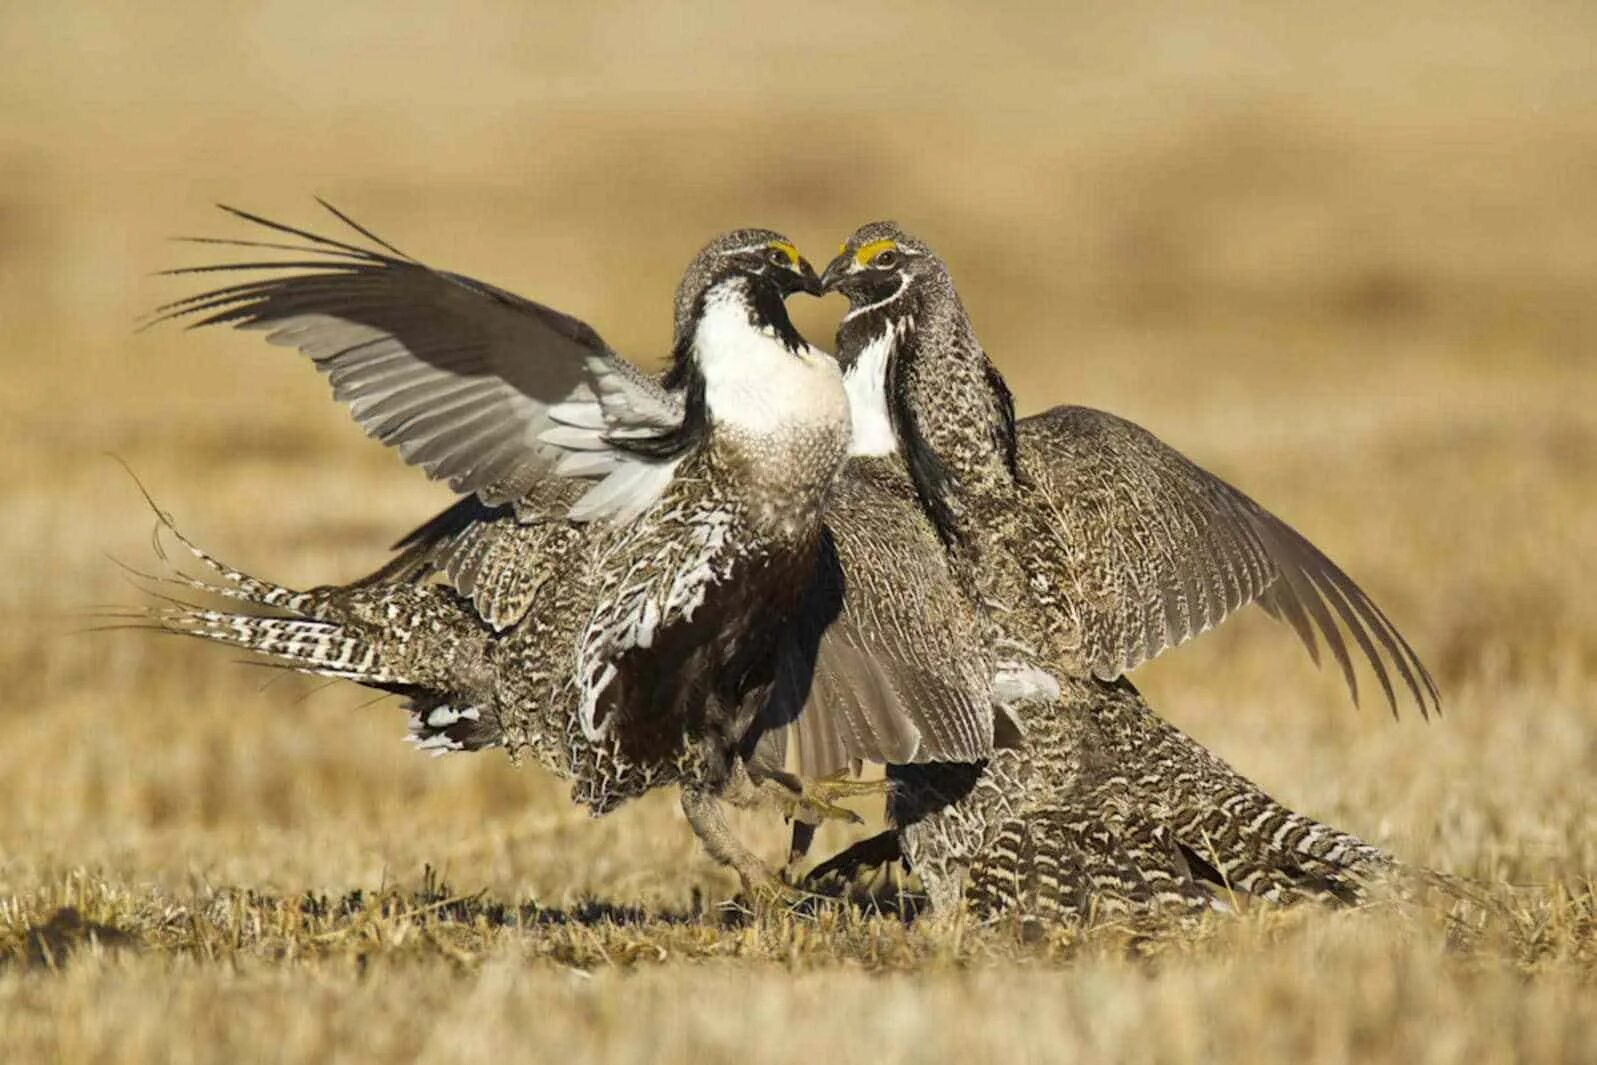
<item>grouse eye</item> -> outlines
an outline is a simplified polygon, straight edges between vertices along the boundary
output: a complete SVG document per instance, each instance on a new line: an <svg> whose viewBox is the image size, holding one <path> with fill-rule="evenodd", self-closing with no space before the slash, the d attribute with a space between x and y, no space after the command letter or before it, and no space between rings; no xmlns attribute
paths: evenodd
<svg viewBox="0 0 1597 1065"><path fill-rule="evenodd" d="M779 249L773 249L767 252L766 259L771 265L785 268L790 265L787 255Z"/></svg>
<svg viewBox="0 0 1597 1065"><path fill-rule="evenodd" d="M890 268L896 265L898 261L898 254L893 249L888 249L882 251L875 256L872 261L873 266L880 268Z"/></svg>

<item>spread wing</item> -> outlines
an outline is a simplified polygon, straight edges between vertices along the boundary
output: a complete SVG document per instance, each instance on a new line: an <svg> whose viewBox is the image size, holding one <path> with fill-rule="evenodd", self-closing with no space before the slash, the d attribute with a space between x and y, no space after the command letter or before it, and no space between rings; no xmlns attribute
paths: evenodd
<svg viewBox="0 0 1597 1065"><path fill-rule="evenodd" d="M992 755L996 728L1003 743L1015 738L1007 720L995 721L991 689L992 668L976 616L948 570L945 549L923 516L907 480L882 463L856 458L845 473L827 515L827 530L817 571L779 655L776 680L756 725L758 758L764 765L785 766L806 777L829 776L866 761L896 764L934 761L973 762Z"/></svg>
<svg viewBox="0 0 1597 1065"><path fill-rule="evenodd" d="M230 263L169 271L173 274L251 272L273 275L220 287L158 308L156 319L193 318L192 326L216 324L267 331L268 342L298 348L327 376L335 394L370 436L397 449L405 461L490 504L515 500L547 473L609 479L574 517L622 515L669 477L669 464L648 461L609 446L613 436L672 429L683 420L682 400L614 353L589 325L564 313L463 276L431 268L403 254L324 202L328 210L376 246L365 248L226 207L230 214L298 241L201 240L207 243L298 253L299 258Z"/></svg>
<svg viewBox="0 0 1597 1065"><path fill-rule="evenodd" d="M1064 551L1057 580L1081 622L1084 667L1102 679L1113 679L1145 660L1212 627L1244 604L1256 601L1277 618L1289 623L1318 664L1316 633L1325 641L1357 700L1357 683L1344 632L1365 656L1395 711L1392 672L1408 687L1423 714L1439 709L1437 687L1417 655L1383 612L1354 581L1304 537L1235 488L1207 472L1133 423L1090 408L1063 406L1022 420L1018 425L1020 470L1034 489L1053 543Z"/></svg>

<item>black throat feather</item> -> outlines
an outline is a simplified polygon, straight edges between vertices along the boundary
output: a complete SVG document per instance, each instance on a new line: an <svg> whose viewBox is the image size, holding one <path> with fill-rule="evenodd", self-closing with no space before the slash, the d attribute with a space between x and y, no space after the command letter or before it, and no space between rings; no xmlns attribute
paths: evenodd
<svg viewBox="0 0 1597 1065"><path fill-rule="evenodd" d="M787 310L784 296L775 283L763 279L750 279L748 286L750 323L757 329L770 328L790 352L800 355L809 345L794 327Z"/></svg>
<svg viewBox="0 0 1597 1065"><path fill-rule="evenodd" d="M918 342L912 330L906 330L898 339L889 357L886 387L890 419L903 451L907 469L919 502L945 546L953 547L963 543L965 538L954 513L950 497L958 481L922 432L918 417L901 376L901 369L914 361Z"/></svg>
<svg viewBox="0 0 1597 1065"><path fill-rule="evenodd" d="M838 327L835 336L835 347L840 365L845 372L849 371L869 344L885 332L894 328L895 322L883 309L879 308L849 317L845 317Z"/></svg>
<svg viewBox="0 0 1597 1065"><path fill-rule="evenodd" d="M998 417L992 428L995 446L1002 452L1005 465L1012 477L1019 483L1021 476L1018 461L1018 435L1013 395L1002 375L988 359L984 367L984 376L989 387L992 391L997 408Z"/></svg>

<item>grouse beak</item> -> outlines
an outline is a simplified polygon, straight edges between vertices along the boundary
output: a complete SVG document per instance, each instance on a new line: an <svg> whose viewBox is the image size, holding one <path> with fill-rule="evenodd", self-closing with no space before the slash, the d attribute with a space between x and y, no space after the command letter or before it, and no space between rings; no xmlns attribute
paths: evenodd
<svg viewBox="0 0 1597 1065"><path fill-rule="evenodd" d="M799 290L811 295L819 297L825 292L822 279L818 277L812 266L807 259L800 257L799 261L800 275Z"/></svg>
<svg viewBox="0 0 1597 1065"><path fill-rule="evenodd" d="M845 251L833 259L826 268L820 279L821 292L830 292L835 290L847 274L852 261L850 254Z"/></svg>

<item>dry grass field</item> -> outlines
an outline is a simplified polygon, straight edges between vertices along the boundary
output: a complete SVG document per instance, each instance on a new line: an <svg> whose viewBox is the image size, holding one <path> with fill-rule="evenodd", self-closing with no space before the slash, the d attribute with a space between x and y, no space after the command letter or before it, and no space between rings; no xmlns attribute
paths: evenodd
<svg viewBox="0 0 1597 1065"><path fill-rule="evenodd" d="M7 1061L987 1061L1597 1061L1597 9L1579 3L1089 6L497 4L57 4L16 0L0 7L0 544L8 564L0 590L0 1055ZM86 633L94 606L139 601L107 555L148 566L151 518L116 454L196 538L233 563L293 584L353 577L449 497L358 433L302 360L247 335L134 328L140 314L193 288L152 271L204 259L169 235L238 233L213 201L320 225L311 195L325 195L410 252L578 313L640 359L665 349L675 274L710 233L739 224L784 228L819 263L856 224L893 215L945 253L986 343L1028 410L1074 401L1126 414L1243 487L1325 547L1386 606L1437 675L1447 714L1430 723L1349 705L1335 677L1315 671L1286 631L1255 611L1137 673L1153 704L1286 801L1420 863L1483 880L1505 904L1496 916L1412 906L1219 917L1195 934L1146 936L1111 927L1026 941L1005 928L934 932L853 913L740 924L716 910L736 885L702 856L668 795L591 822L543 775L490 758L429 760L399 742L402 716L359 692L242 666L220 650L132 632ZM829 339L841 302L795 308L811 337ZM742 822L775 855L783 826Z"/></svg>

